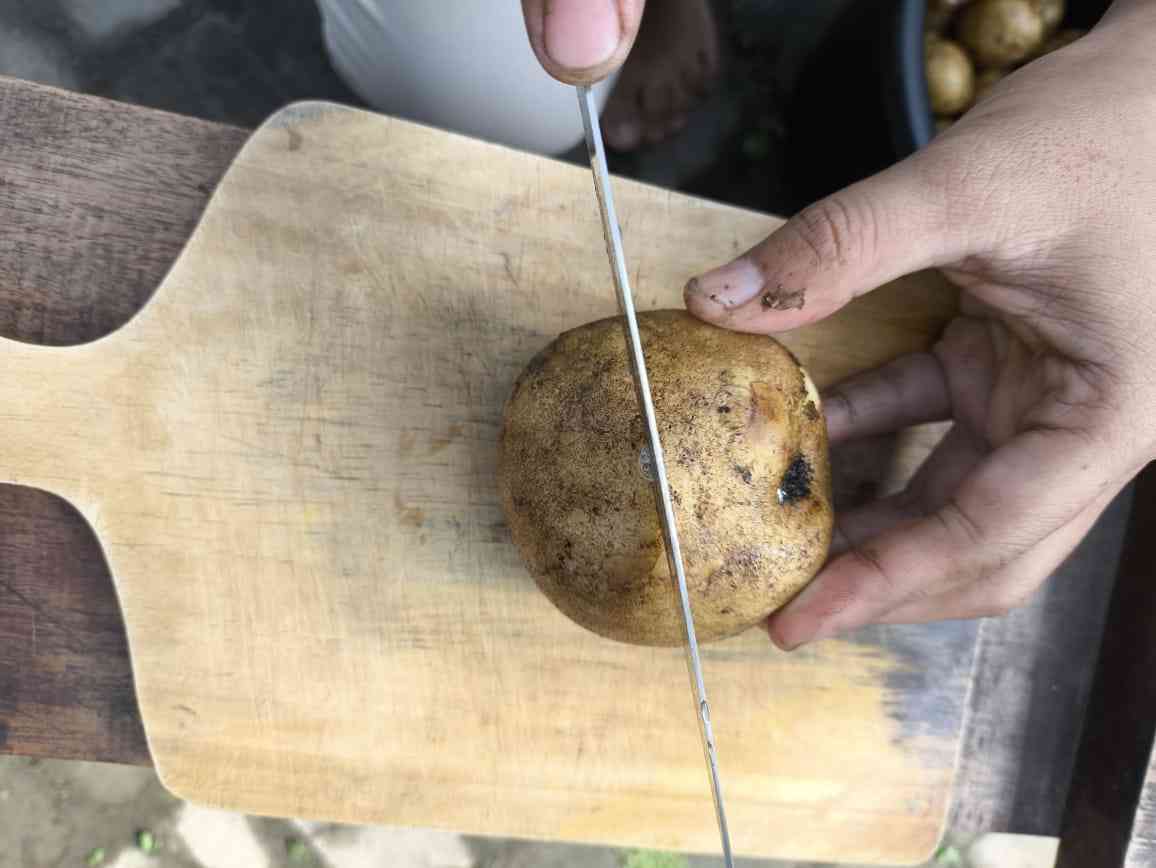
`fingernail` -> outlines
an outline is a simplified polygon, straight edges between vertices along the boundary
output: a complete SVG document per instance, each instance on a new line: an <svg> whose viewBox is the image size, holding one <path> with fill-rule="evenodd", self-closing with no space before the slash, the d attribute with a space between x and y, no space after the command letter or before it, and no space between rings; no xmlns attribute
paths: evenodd
<svg viewBox="0 0 1156 868"><path fill-rule="evenodd" d="M745 304L757 296L764 284L762 273L748 257L744 255L725 265L693 279L687 286L687 291L724 308L730 309Z"/></svg>
<svg viewBox="0 0 1156 868"><path fill-rule="evenodd" d="M773 617L766 625L768 635L775 646L781 650L787 652L793 651L805 644L805 641L792 642L783 637L776 629Z"/></svg>
<svg viewBox="0 0 1156 868"><path fill-rule="evenodd" d="M819 582L813 579L792 599L786 605L771 616L768 623L768 628L772 641L783 650L793 650L805 644L825 637L826 624L816 616L807 616L806 609L807 605L819 592Z"/></svg>
<svg viewBox="0 0 1156 868"><path fill-rule="evenodd" d="M795 631L776 626L777 618L773 616L766 627L772 642L780 649L787 652L794 651L804 646L836 636L839 630L828 627L824 627L813 632Z"/></svg>
<svg viewBox="0 0 1156 868"><path fill-rule="evenodd" d="M560 66L573 70L587 69L605 62L614 54L622 37L617 7L613 0L550 0L545 5L545 18L543 28L543 40L546 53Z"/></svg>

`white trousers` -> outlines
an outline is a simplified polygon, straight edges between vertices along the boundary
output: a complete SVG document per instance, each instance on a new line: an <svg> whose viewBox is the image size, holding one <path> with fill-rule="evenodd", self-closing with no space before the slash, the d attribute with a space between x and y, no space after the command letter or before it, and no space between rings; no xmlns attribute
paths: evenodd
<svg viewBox="0 0 1156 868"><path fill-rule="evenodd" d="M325 42L335 68L357 94L375 109L393 115L541 154L559 154L581 142L583 133L574 89L555 81L538 65L525 32L519 0L318 0L323 20ZM610 78L595 89L601 107L614 81Z"/></svg>

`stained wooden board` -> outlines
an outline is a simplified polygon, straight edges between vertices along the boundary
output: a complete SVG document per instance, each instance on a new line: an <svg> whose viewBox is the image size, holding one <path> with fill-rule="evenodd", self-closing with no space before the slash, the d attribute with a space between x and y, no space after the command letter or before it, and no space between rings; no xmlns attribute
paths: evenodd
<svg viewBox="0 0 1156 868"><path fill-rule="evenodd" d="M94 339L125 323L152 294L197 224L209 196L248 135L246 131L38 85L0 76L0 265L0 335L33 343L72 344ZM59 499L31 488L0 485L0 751L37 756L148 763L149 756L134 694L123 621L97 540L77 512ZM0 431L0 464L7 459Z"/></svg>
<svg viewBox="0 0 1156 868"><path fill-rule="evenodd" d="M623 647L586 635L553 611L529 582L507 540L493 485L493 458L500 405L519 367L558 330L614 311L588 175L578 169L363 113L308 104L276 117L253 137L230 170L183 256L147 308L118 333L90 345L63 349L0 343L0 416L10 479L59 493L80 508L104 546L125 613L145 728L162 778L180 796L248 811L350 820L449 826L466 831L713 850L714 832L680 654ZM754 633L707 649L706 661L737 848L746 854L890 862L917 860L933 846L947 802L974 636L971 624L940 628L878 630L788 657ZM625 183L618 186L623 224L642 307L676 305L684 277L757 240L774 225L768 218ZM921 275L866 297L837 319L789 339L820 384L929 341L952 304L943 286ZM927 450L926 437L896 458L896 480Z"/></svg>

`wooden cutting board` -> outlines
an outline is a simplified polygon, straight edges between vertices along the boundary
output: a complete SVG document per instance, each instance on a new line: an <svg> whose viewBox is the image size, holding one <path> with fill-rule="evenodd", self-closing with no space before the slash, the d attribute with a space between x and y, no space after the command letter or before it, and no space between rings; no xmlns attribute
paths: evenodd
<svg viewBox="0 0 1156 868"><path fill-rule="evenodd" d="M359 111L305 103L281 112L254 134L217 190L196 233L149 305L121 331L87 346L47 349L0 340L0 477L59 493L80 508L104 546L126 619L140 704L157 769L172 792L194 801L262 814L456 828L460 831L714 852L717 839L681 650L626 647L589 635L551 608L519 563L499 509L493 466L502 404L521 366L559 331L616 311L589 173L579 168ZM888 863L918 860L935 845L948 802L976 632L970 623L914 628L877 628L788 655L775 650L759 630L704 649L735 849L746 855ZM641 308L677 306L685 277L754 244L776 220L624 181L616 184L626 245ZM829 321L786 338L820 384L929 343L955 304L945 285L924 274L872 293ZM890 482L902 481L933 440L925 431L894 456Z"/></svg>

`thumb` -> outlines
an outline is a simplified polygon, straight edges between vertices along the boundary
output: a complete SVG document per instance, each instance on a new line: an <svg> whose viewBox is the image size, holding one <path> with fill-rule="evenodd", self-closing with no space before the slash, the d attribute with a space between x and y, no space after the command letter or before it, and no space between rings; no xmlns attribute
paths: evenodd
<svg viewBox="0 0 1156 868"><path fill-rule="evenodd" d="M642 16L645 0L522 0L526 28L535 55L549 74L566 84L592 84L608 76L623 63L634 42Z"/></svg>
<svg viewBox="0 0 1156 868"><path fill-rule="evenodd" d="M724 266L690 280L684 292L687 308L699 318L734 330L761 333L785 331L819 320L838 310L854 298L907 273L961 259L967 234L952 229L943 185L927 181L938 173L928 172L919 154L870 178L857 183L804 209L756 246Z"/></svg>

